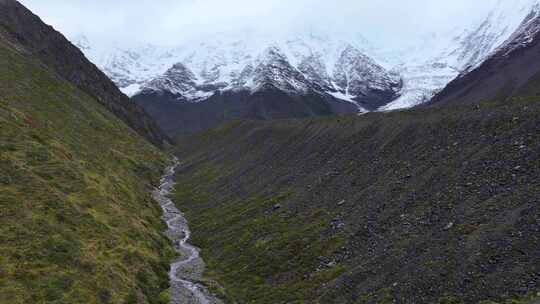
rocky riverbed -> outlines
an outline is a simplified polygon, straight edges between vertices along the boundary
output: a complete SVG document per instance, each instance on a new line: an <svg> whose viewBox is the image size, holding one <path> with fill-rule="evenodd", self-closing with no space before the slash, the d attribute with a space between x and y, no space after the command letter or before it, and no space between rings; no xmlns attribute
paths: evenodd
<svg viewBox="0 0 540 304"><path fill-rule="evenodd" d="M160 182L160 187L153 192L153 197L160 205L163 211L162 219L166 222L168 228L165 234L172 241L175 248L180 255L171 265L169 276L171 288L170 290L171 304L223 304L220 300L215 297L200 283L205 266L204 262L200 256L199 249L188 243L191 233L188 226L188 223L183 214L175 205L173 201L168 197L174 186L174 181L173 177L176 169L179 165L179 161L175 159L174 164L167 168L165 173Z"/></svg>

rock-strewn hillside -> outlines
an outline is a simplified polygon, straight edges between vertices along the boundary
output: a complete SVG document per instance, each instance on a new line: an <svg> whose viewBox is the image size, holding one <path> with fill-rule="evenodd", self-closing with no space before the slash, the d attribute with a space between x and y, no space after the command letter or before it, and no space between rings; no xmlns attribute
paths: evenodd
<svg viewBox="0 0 540 304"><path fill-rule="evenodd" d="M179 139L178 154L184 163L178 174L176 200L191 222L194 243L202 248L202 253L210 268L209 276L223 284L230 298L243 303L477 303L486 299L499 303L512 298L524 299L540 291L540 225L539 221L540 165L540 77L529 81L529 92L509 100L499 100L476 105L456 102L451 106L318 119L231 123L218 129Z"/></svg>

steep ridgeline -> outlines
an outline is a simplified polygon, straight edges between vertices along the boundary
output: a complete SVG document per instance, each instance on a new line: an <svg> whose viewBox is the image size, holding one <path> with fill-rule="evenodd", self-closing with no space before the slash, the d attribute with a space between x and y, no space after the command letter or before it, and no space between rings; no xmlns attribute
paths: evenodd
<svg viewBox="0 0 540 304"><path fill-rule="evenodd" d="M477 103L493 99L507 99L511 103L511 97L524 95L530 90L531 80L540 75L540 5L536 5L515 33L482 64L471 71L462 74L450 83L432 99L431 104L462 103Z"/></svg>
<svg viewBox="0 0 540 304"><path fill-rule="evenodd" d="M436 32L423 36L420 41L414 41L412 47L406 47L392 56L388 56L390 61L395 61L395 70L401 74L404 82L403 89L399 98L381 109L388 110L411 107L427 102L460 74L465 73L477 67L493 54L518 28L520 24L537 4L539 0L517 0L511 1L497 0L493 8L486 11L486 15L478 18L473 22L462 20L456 21L456 27L446 32Z"/></svg>
<svg viewBox="0 0 540 304"><path fill-rule="evenodd" d="M50 29L41 32L30 23L30 29L22 31L23 23L17 31L5 24L6 15L21 17L10 21L27 23L27 11L12 1L0 0L0 121L0 304L52 303L79 303L90 304L115 303L168 304L168 272L170 260L175 254L167 239L160 232L165 228L160 219L160 211L150 194L166 164L166 156L112 113L95 97L82 90L43 63L44 57L53 56L50 50L65 51L65 40L58 38L45 39L41 52L31 53L26 43L36 38L23 36L26 31L38 30L33 35L48 37ZM77 74L82 80L96 79L93 72L81 68ZM73 57L65 58L67 64L73 63Z"/></svg>
<svg viewBox="0 0 540 304"><path fill-rule="evenodd" d="M242 118L247 119L278 119L282 118L320 116L355 112L375 109L390 102L398 96L401 85L400 77L386 70L354 46L344 43L328 45L320 37L303 37L281 43L265 42L266 48L256 47L241 40L230 40L221 45L202 45L162 75L143 84L133 99L147 110L169 134L190 133L214 127L225 121Z"/></svg>
<svg viewBox="0 0 540 304"><path fill-rule="evenodd" d="M61 76L97 100L137 132L156 145L162 145L166 139L154 122L141 107L135 104L117 88L113 82L93 64L85 58L81 51L51 27L45 24L35 15L15 0L0 0L0 37L16 45L27 56L39 58L42 62Z"/></svg>

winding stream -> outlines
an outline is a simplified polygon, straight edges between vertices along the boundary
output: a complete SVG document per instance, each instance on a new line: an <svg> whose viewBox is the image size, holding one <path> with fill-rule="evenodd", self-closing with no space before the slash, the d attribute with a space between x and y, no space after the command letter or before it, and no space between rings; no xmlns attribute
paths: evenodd
<svg viewBox="0 0 540 304"><path fill-rule="evenodd" d="M177 209L173 202L168 196L174 188L174 174L176 169L179 165L179 161L175 157L174 164L167 168L165 173L160 182L160 187L153 192L153 197L160 205L163 211L162 219L166 222L168 228L165 234L173 243L174 247L179 254L179 258L172 263L169 274L171 289L170 288L171 304L222 304L222 301L216 298L202 285L196 282L201 281L205 265L199 254L199 249L193 246L188 243L191 233L189 229L187 221L181 211Z"/></svg>

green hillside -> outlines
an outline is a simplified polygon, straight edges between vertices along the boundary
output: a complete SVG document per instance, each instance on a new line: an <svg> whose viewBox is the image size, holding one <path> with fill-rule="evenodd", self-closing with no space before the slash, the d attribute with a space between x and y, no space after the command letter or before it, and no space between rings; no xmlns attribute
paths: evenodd
<svg viewBox="0 0 540 304"><path fill-rule="evenodd" d="M160 210L149 194L152 184L156 183L166 162L166 156L139 136L96 101L46 68L15 45L10 45L0 38L0 303L11 304L48 303L166 303L159 295L168 285L168 260L173 253L167 241L160 233L163 229L160 219Z"/></svg>
<svg viewBox="0 0 540 304"><path fill-rule="evenodd" d="M531 81L531 91L510 101L416 109L407 111L318 119L265 122L237 122L208 132L179 139L178 154L184 163L177 177L176 197L179 208L186 211L193 233L193 242L203 249L202 253L210 268L208 277L221 283L231 300L243 303L475 303L488 300L500 303L516 299L526 302L539 291L540 209L540 103L538 82Z"/></svg>

